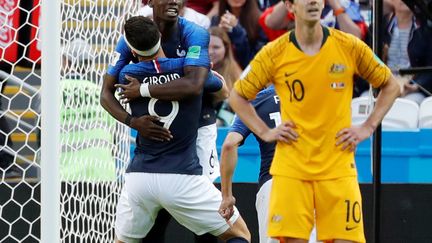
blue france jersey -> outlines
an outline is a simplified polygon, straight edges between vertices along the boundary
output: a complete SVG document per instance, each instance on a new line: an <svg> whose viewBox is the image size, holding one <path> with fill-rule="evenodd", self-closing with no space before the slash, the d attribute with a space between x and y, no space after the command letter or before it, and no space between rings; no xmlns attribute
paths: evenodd
<svg viewBox="0 0 432 243"><path fill-rule="evenodd" d="M185 57L184 64L186 66L197 66L209 68L210 62L208 51L209 38L209 34L207 30L179 16L177 32L171 34L170 39L162 39L162 47L166 56L172 58ZM123 67L132 61L137 63L125 41L123 36L121 36L118 42L113 56L111 59L111 63L108 68L107 74L111 76L116 77L119 81L119 74ZM206 99L203 104L200 119L200 127L215 123L216 121L216 111ZM205 87L204 92L214 92L219 90L209 90Z"/></svg>
<svg viewBox="0 0 432 243"><path fill-rule="evenodd" d="M197 66L209 68L210 66L210 61L208 52L209 34L207 30L179 16L178 23L177 33L170 33L171 35L169 39L162 39L161 45L167 58L174 58L183 57L185 58L184 63L185 66ZM121 36L116 46L114 54L108 67L107 74L116 78L119 80L119 74L123 67L132 61L135 62L132 54L123 37Z"/></svg>
<svg viewBox="0 0 432 243"><path fill-rule="evenodd" d="M271 128L273 128L281 124L281 120L279 104L279 97L275 93L273 86L272 86L258 93L256 97L252 102L252 104L255 108L259 117ZM267 143L262 140L257 136L253 134L257 140L259 144L261 157L261 162L259 178L259 188L267 181L272 178L269 172L275 149L276 143ZM243 136L244 140L252 133L246 125L237 117L236 117L231 128L230 127L230 132L237 132Z"/></svg>
<svg viewBox="0 0 432 243"><path fill-rule="evenodd" d="M151 115L160 117L160 125L170 130L174 138L168 142L159 142L147 139L138 134L136 140L137 145L134 152L134 156L128 167L127 172L169 173L198 175L202 175L202 167L200 166L196 152L196 141L199 117L199 111L201 108L202 95L178 101L163 101L153 98L139 98L130 102L130 106L134 117L146 115ZM130 64L124 67L120 73L120 83L126 83L125 75L132 76L143 82L154 85L166 83L183 76L184 58L169 59L167 58L158 58L157 60ZM207 83L211 86L217 86L221 81L210 73Z"/></svg>

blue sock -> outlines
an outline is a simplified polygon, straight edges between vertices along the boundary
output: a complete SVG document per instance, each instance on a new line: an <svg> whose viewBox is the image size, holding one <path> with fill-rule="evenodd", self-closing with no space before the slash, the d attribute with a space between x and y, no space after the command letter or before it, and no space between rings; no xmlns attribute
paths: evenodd
<svg viewBox="0 0 432 243"><path fill-rule="evenodd" d="M226 241L226 243L249 243L247 240L241 237L234 237L236 238L232 238Z"/></svg>

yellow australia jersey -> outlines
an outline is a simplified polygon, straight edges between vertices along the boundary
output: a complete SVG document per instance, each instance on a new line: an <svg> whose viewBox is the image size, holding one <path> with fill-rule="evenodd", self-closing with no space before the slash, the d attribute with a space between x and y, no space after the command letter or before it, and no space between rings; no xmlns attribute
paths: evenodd
<svg viewBox="0 0 432 243"><path fill-rule="evenodd" d="M236 82L234 88L242 96L250 100L269 83L273 83L280 100L282 121L291 121L295 123L299 141L290 144L278 142L270 172L271 174L291 177L304 180L318 180L335 178L357 174L354 159L354 153L347 150L342 151L340 146L336 146L336 135L338 131L351 126L351 104L353 88L353 76L357 74L370 82L374 87L378 87L386 83L391 74L390 70L377 58L367 45L357 38L353 36L334 29L323 27L324 37L322 46L319 52L311 56L302 52L298 46L294 32L287 33L274 41L267 44L250 63L250 69L246 76Z"/></svg>

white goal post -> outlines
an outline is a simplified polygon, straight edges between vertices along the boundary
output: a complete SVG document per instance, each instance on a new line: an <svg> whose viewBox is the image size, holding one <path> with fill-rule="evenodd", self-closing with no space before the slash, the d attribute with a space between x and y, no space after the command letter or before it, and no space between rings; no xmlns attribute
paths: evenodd
<svg viewBox="0 0 432 243"><path fill-rule="evenodd" d="M0 131L0 242L113 242L115 209L123 181L125 166L130 158L130 129L112 118L99 104L100 91L103 76L110 61L125 20L136 13L141 4L141 0L9 0L0 2L0 85L0 122L4 122L9 129ZM13 161L6 166L1 163L3 152Z"/></svg>

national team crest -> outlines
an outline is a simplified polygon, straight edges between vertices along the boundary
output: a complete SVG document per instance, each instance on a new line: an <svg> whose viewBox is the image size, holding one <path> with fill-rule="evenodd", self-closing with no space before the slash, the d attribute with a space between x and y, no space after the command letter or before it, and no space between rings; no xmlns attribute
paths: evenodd
<svg viewBox="0 0 432 243"><path fill-rule="evenodd" d="M346 68L347 67L343 64L337 63L335 63L331 65L330 70L329 69L330 74L341 74L345 72Z"/></svg>

